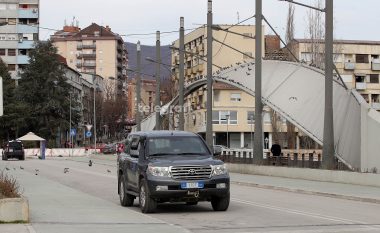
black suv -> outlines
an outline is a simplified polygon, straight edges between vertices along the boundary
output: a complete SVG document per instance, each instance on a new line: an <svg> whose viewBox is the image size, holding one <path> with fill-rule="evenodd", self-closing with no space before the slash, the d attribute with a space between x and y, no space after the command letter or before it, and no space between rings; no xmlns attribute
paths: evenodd
<svg viewBox="0 0 380 233"><path fill-rule="evenodd" d="M227 210L230 200L230 178L225 164L221 161L214 158L212 152L207 146L204 140L198 135L193 133L180 131L154 131L150 132L137 132L129 135L126 142L125 152L118 155L118 192L122 206L132 206L135 198L139 196L139 202L142 213L154 212L158 203L171 202L184 202L189 205L195 205L200 201L210 201L215 211L223 211ZM214 155L219 155L220 151L215 151Z"/></svg>
<svg viewBox="0 0 380 233"><path fill-rule="evenodd" d="M20 160L25 160L25 154L23 145L21 141L13 140L14 141L10 141L4 144L2 154L2 160L7 160L10 158L17 158Z"/></svg>

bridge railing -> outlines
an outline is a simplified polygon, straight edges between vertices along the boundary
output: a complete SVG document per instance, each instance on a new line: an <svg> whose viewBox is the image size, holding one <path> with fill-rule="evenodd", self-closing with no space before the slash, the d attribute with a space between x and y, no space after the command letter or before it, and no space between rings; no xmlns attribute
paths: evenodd
<svg viewBox="0 0 380 233"><path fill-rule="evenodd" d="M322 160L322 150L294 150L286 149L282 151L280 156L273 156L271 152L267 149L265 149L263 159L264 157L263 165L274 166L286 166L290 167L311 168L318 169L316 168L321 168ZM253 164L253 149L228 149L222 151L222 154L218 157L225 162L230 163L236 163ZM339 170L348 170L348 168L342 163L338 161L336 169Z"/></svg>

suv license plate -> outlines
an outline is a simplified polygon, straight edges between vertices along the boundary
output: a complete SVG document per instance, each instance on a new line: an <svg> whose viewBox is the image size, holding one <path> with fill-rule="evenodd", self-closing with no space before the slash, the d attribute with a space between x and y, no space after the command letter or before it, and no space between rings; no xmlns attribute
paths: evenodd
<svg viewBox="0 0 380 233"><path fill-rule="evenodd" d="M181 188L184 189L189 189L200 188L204 188L204 183L202 182L182 182L181 184Z"/></svg>

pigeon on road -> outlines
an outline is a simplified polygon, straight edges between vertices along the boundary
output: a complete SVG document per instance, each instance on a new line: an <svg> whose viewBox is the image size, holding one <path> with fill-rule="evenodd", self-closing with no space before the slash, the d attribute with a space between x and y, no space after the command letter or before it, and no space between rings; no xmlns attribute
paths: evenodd
<svg viewBox="0 0 380 233"><path fill-rule="evenodd" d="M69 168L64 168L64 173L68 173L69 172Z"/></svg>
<svg viewBox="0 0 380 233"><path fill-rule="evenodd" d="M35 169L35 175L38 175L39 171L39 169Z"/></svg>
<svg viewBox="0 0 380 233"><path fill-rule="evenodd" d="M111 172L108 168L107 171L108 173L112 173Z"/></svg>
<svg viewBox="0 0 380 233"><path fill-rule="evenodd" d="M23 170L24 170L24 167L20 166L20 169Z"/></svg>
<svg viewBox="0 0 380 233"><path fill-rule="evenodd" d="M8 171L11 170L7 167L4 168Z"/></svg>
<svg viewBox="0 0 380 233"><path fill-rule="evenodd" d="M92 160L89 160L88 166L90 166L91 167L93 163Z"/></svg>

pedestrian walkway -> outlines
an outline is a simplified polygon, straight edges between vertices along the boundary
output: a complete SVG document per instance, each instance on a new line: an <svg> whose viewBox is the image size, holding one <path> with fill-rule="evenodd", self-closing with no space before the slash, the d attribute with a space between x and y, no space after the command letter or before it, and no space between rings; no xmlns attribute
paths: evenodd
<svg viewBox="0 0 380 233"><path fill-rule="evenodd" d="M380 188L378 187L355 185L327 182L312 181L299 179L294 179L278 177L268 176L250 175L246 174L230 173L232 183L245 185L257 187L273 189L294 192L308 194L319 195L340 198L351 200L363 201L367 202L376 203L380 203Z"/></svg>

